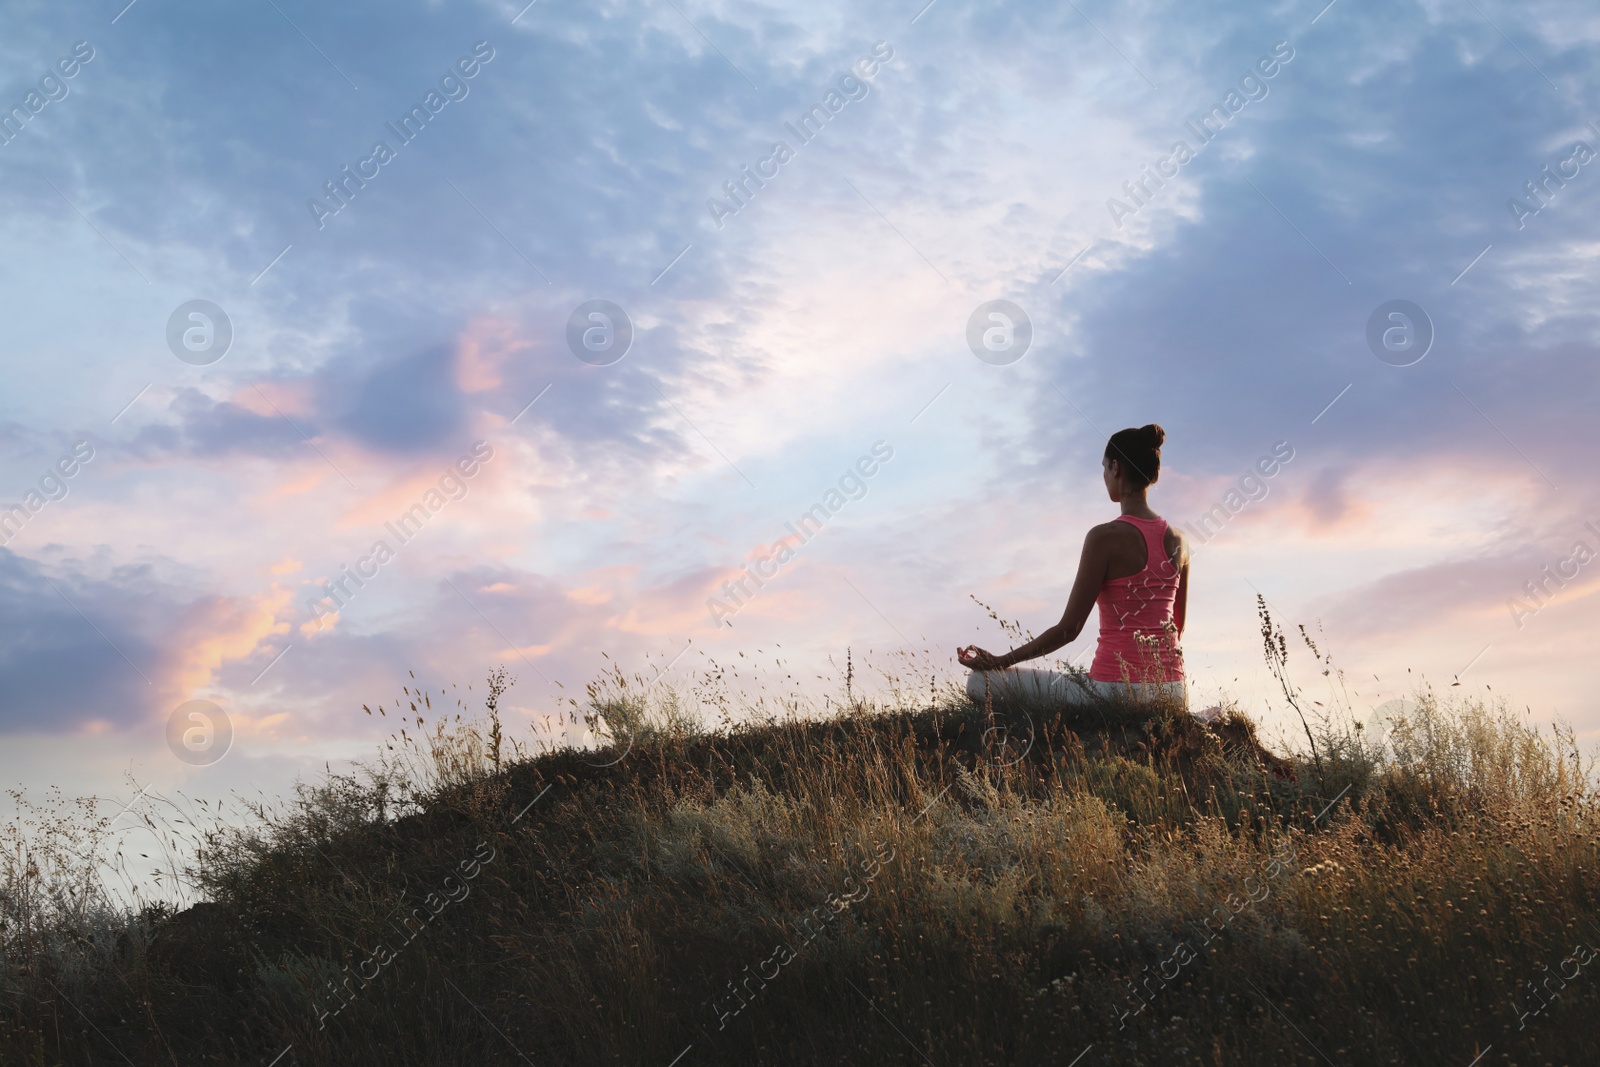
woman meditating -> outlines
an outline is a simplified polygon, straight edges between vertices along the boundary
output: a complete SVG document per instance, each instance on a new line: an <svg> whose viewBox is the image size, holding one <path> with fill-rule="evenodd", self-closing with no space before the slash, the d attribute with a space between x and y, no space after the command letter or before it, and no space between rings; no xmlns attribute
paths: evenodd
<svg viewBox="0 0 1600 1067"><path fill-rule="evenodd" d="M1104 482L1111 501L1122 505L1118 519L1091 528L1085 539L1077 574L1062 618L1037 637L999 656L975 646L956 650L959 662L970 669L966 690L974 700L1018 698L1076 703L1122 696L1185 702L1183 665L1178 640L1184 626L1188 577L1188 550L1183 538L1148 506L1147 491L1160 475L1160 449L1166 436L1159 425L1120 430L1109 438L1102 462ZM1014 668L1015 664L1055 652L1079 636L1093 605L1099 608L1100 634L1087 682L1060 672Z"/></svg>

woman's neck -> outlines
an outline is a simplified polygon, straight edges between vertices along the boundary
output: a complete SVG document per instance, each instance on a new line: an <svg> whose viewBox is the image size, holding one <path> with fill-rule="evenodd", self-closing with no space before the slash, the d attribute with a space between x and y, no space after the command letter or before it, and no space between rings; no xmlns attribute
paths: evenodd
<svg viewBox="0 0 1600 1067"><path fill-rule="evenodd" d="M1146 519L1153 519L1158 517L1149 506L1147 500L1147 490L1141 489L1124 496L1121 502L1121 514Z"/></svg>

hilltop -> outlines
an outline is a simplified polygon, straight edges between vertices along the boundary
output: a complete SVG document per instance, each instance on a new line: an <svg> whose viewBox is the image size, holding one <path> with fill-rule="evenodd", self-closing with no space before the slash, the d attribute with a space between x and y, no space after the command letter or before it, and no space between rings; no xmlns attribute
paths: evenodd
<svg viewBox="0 0 1600 1067"><path fill-rule="evenodd" d="M69 922L41 907L19 921L16 871L9 880L0 1064L371 1064L1076 1064L1471 1063L1572 1064L1591 1062L1600 992L1585 946L1598 945L1597 800L1569 737L1546 738L1495 707L1442 707L1427 695L1380 749L1351 732L1323 729L1315 758L1265 752L1250 718L1235 708L1211 725L1170 707L982 708L952 690L919 706L852 706L828 720L769 719L706 733L674 698L651 702L624 687L590 693L590 718L610 727L614 745L510 759L491 703L489 721L426 728L427 696L411 702L404 754L359 776L332 777L244 829L214 826L191 869L206 904Z"/></svg>

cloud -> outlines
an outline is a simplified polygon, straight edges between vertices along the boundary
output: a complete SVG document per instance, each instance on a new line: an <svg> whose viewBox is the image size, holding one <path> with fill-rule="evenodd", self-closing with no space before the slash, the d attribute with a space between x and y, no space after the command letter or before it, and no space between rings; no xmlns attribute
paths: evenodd
<svg viewBox="0 0 1600 1067"><path fill-rule="evenodd" d="M280 459L288 458L305 447L304 440L293 424L277 413L264 414L230 400L217 401L196 388L179 388L166 406L170 422L146 423L129 444L134 453L154 459L175 453L196 458L217 457L242 454ZM316 423L301 426L306 432L317 433Z"/></svg>
<svg viewBox="0 0 1600 1067"><path fill-rule="evenodd" d="M265 593L250 597L208 596L189 605L171 639L168 665L161 682L167 696L178 703L211 689L225 663L249 661L258 651L263 659L275 653L283 642L271 640L289 633L292 590L275 582Z"/></svg>
<svg viewBox="0 0 1600 1067"><path fill-rule="evenodd" d="M1436 651L1474 625L1501 626L1505 599L1600 503L1594 482L1600 170L1587 166L1519 230L1504 203L1572 140L1593 137L1576 102L1593 94L1595 18L1540 2L1508 45L1471 7L1306 11L1263 5L1204 12L1169 3L1091 11L1038 3L891 13L823 3L801 18L770 6L674 9L612 4L505 6L329 9L303 39L270 5L172 12L140 4L94 38L101 55L7 153L0 232L14 252L5 336L16 383L0 422L14 487L31 484L69 427L93 427L97 461L70 498L0 562L19 642L2 654L6 729L105 721L142 730L180 690L219 693L260 738L358 737L350 709L413 669L455 681L502 660L574 685L615 658L675 653L679 640L792 642L817 664L838 646L959 635L983 620L968 593L1047 624L1059 614L1085 528L1114 514L1097 479L1107 433L1157 420L1170 434L1156 505L1181 522L1203 511L1279 440L1297 457L1197 559L1196 643L1226 632L1240 569L1296 612L1323 612L1351 638ZM708 631L705 598L877 438L898 454L865 501L739 615L734 636ZM492 442L497 458L329 628L302 632L312 582L357 559L390 519L476 439ZM705 205L878 39L896 50L872 84L719 229ZM319 229L306 206L479 39L496 49L471 86ZM1281 39L1296 56L1223 132L1119 228L1105 205ZM1035 347L1013 367L980 365L963 338L973 307L1001 296L1023 305L1035 324ZM228 309L235 347L214 366L179 365L165 348L165 315L196 296ZM583 364L565 347L567 317L596 297L620 303L636 326L632 350L610 368ZM1394 368L1366 348L1367 317L1395 297L1420 303L1437 333L1427 359ZM46 10L0 44L9 70L32 71L84 33L71 6ZM42 581L49 573L104 637Z"/></svg>
<svg viewBox="0 0 1600 1067"><path fill-rule="evenodd" d="M0 649L0 729L69 732L92 721L109 721L125 728L147 720L158 706L158 686L164 652L161 635L181 615L182 608L147 567L120 567L107 577L95 578L79 573L58 573L52 578L37 564L0 547L0 623L9 637Z"/></svg>
<svg viewBox="0 0 1600 1067"><path fill-rule="evenodd" d="M1329 467L1325 467L1315 472L1306 488L1303 497L1307 512L1314 521L1317 532L1325 533L1337 528L1346 518L1359 518L1363 513L1346 491L1346 482L1351 472Z"/></svg>
<svg viewBox="0 0 1600 1067"><path fill-rule="evenodd" d="M458 438L465 416L455 378L455 353L450 345L439 344L411 354L382 360L359 376L349 387L333 384L334 404L344 401L339 425L363 444L401 453L436 449Z"/></svg>

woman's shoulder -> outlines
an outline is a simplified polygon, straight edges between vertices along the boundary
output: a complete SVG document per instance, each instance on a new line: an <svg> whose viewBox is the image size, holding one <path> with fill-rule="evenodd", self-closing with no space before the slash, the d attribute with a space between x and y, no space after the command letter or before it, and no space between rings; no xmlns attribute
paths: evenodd
<svg viewBox="0 0 1600 1067"><path fill-rule="evenodd" d="M1190 552L1189 543L1187 539L1177 526L1167 523L1164 538L1169 558L1175 558L1181 566L1187 564Z"/></svg>
<svg viewBox="0 0 1600 1067"><path fill-rule="evenodd" d="M1136 532L1131 524L1121 521L1121 517L1090 527L1085 536L1085 543L1105 543L1127 537L1130 532Z"/></svg>
<svg viewBox="0 0 1600 1067"><path fill-rule="evenodd" d="M1159 516L1152 519L1147 519L1130 515L1119 515L1111 520L1089 528L1089 537L1102 537L1123 538L1131 536L1138 537L1157 524L1167 522ZM1167 523L1167 528L1170 532L1174 528Z"/></svg>

